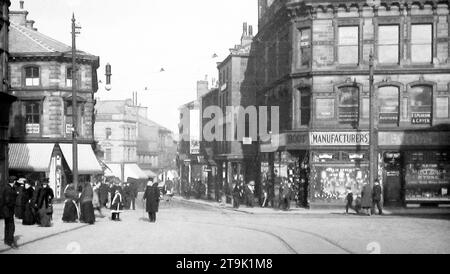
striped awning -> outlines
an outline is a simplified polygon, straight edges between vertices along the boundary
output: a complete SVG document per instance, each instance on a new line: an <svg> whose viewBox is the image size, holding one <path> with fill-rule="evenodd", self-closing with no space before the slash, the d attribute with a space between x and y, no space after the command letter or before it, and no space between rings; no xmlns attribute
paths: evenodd
<svg viewBox="0 0 450 274"><path fill-rule="evenodd" d="M77 148L78 148L78 174L83 175L103 174L103 170L97 158L92 149L91 145L87 144L79 144ZM59 144L62 151L64 157L71 171L73 168L72 144Z"/></svg>
<svg viewBox="0 0 450 274"><path fill-rule="evenodd" d="M124 180L127 181L129 177L130 178L135 179L148 179L149 177L137 164L129 163L126 164L123 164L124 166ZM110 171L105 172L105 176L113 176L122 179L122 170L121 166L122 164L108 164Z"/></svg>
<svg viewBox="0 0 450 274"><path fill-rule="evenodd" d="M45 172L49 172L50 161L55 144L50 143L48 144L26 143L27 144L11 143L9 145L9 169L13 170L24 171Z"/></svg>

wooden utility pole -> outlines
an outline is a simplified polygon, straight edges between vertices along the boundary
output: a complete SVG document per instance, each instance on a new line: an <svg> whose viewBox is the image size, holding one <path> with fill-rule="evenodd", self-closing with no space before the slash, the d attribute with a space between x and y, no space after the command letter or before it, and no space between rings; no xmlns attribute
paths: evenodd
<svg viewBox="0 0 450 274"><path fill-rule="evenodd" d="M75 17L73 13L72 22L72 154L73 152L72 167L73 181L75 189L78 189L78 147L77 136L78 134L77 129L78 118L77 95L77 79L76 74L77 76L76 59L76 40L77 28L75 22Z"/></svg>

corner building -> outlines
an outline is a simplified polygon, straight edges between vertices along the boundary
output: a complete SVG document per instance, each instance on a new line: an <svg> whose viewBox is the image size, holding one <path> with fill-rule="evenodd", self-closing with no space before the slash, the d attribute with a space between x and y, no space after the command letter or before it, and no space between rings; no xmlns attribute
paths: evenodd
<svg viewBox="0 0 450 274"><path fill-rule="evenodd" d="M449 97L450 81L449 12L448 1L404 1L384 0L379 1L299 0L259 0L259 32L254 40L251 61L254 68L253 80L258 88L256 92L259 105L280 106L280 134L272 137L278 139L279 145L261 144L259 149L261 162L261 187L267 187L276 197L279 183L284 179L291 180L295 185L299 204L307 204L304 197L306 192L309 202L344 203L346 186L359 193L364 182L369 180L369 144L373 140L377 143L378 175L382 183L384 203L397 205L433 203L437 204L450 202L448 191L450 184L450 136ZM374 77L375 139L370 141L369 126L369 56L372 51L374 58Z"/></svg>

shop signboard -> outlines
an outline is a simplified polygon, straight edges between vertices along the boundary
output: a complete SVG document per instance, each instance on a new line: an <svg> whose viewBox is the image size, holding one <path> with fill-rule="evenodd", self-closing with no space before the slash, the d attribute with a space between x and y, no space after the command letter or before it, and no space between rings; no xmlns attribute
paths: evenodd
<svg viewBox="0 0 450 274"><path fill-rule="evenodd" d="M427 124L425 125L431 124L431 113L429 112L413 112L412 115L412 124Z"/></svg>
<svg viewBox="0 0 450 274"><path fill-rule="evenodd" d="M369 132L362 132L310 132L310 142L311 146L368 146L370 142L370 136Z"/></svg>
<svg viewBox="0 0 450 274"><path fill-rule="evenodd" d="M380 113L379 122L379 123L384 124L396 124L398 121L398 113Z"/></svg>
<svg viewBox="0 0 450 274"><path fill-rule="evenodd" d="M412 146L428 146L432 145L445 146L450 146L450 132L394 132L390 132L379 132L378 137L378 144L381 146L405 146L403 145Z"/></svg>

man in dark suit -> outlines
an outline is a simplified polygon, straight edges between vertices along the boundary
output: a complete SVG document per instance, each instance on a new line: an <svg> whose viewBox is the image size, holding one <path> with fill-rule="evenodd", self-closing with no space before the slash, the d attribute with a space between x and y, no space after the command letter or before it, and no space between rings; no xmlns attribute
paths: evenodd
<svg viewBox="0 0 450 274"><path fill-rule="evenodd" d="M375 182L372 193L372 210L371 208L372 214L375 214L375 205L376 205L378 209L379 215L381 215L383 214L381 204L381 196L382 190L379 181L379 179L376 179Z"/></svg>
<svg viewBox="0 0 450 274"><path fill-rule="evenodd" d="M15 229L14 216L16 200L17 196L17 192L14 186L16 179L14 176L10 177L8 184L5 187L2 193L2 198L3 202L1 210L2 210L3 216L5 220L4 243L9 246L13 248L18 248L17 244L15 243L14 236Z"/></svg>

